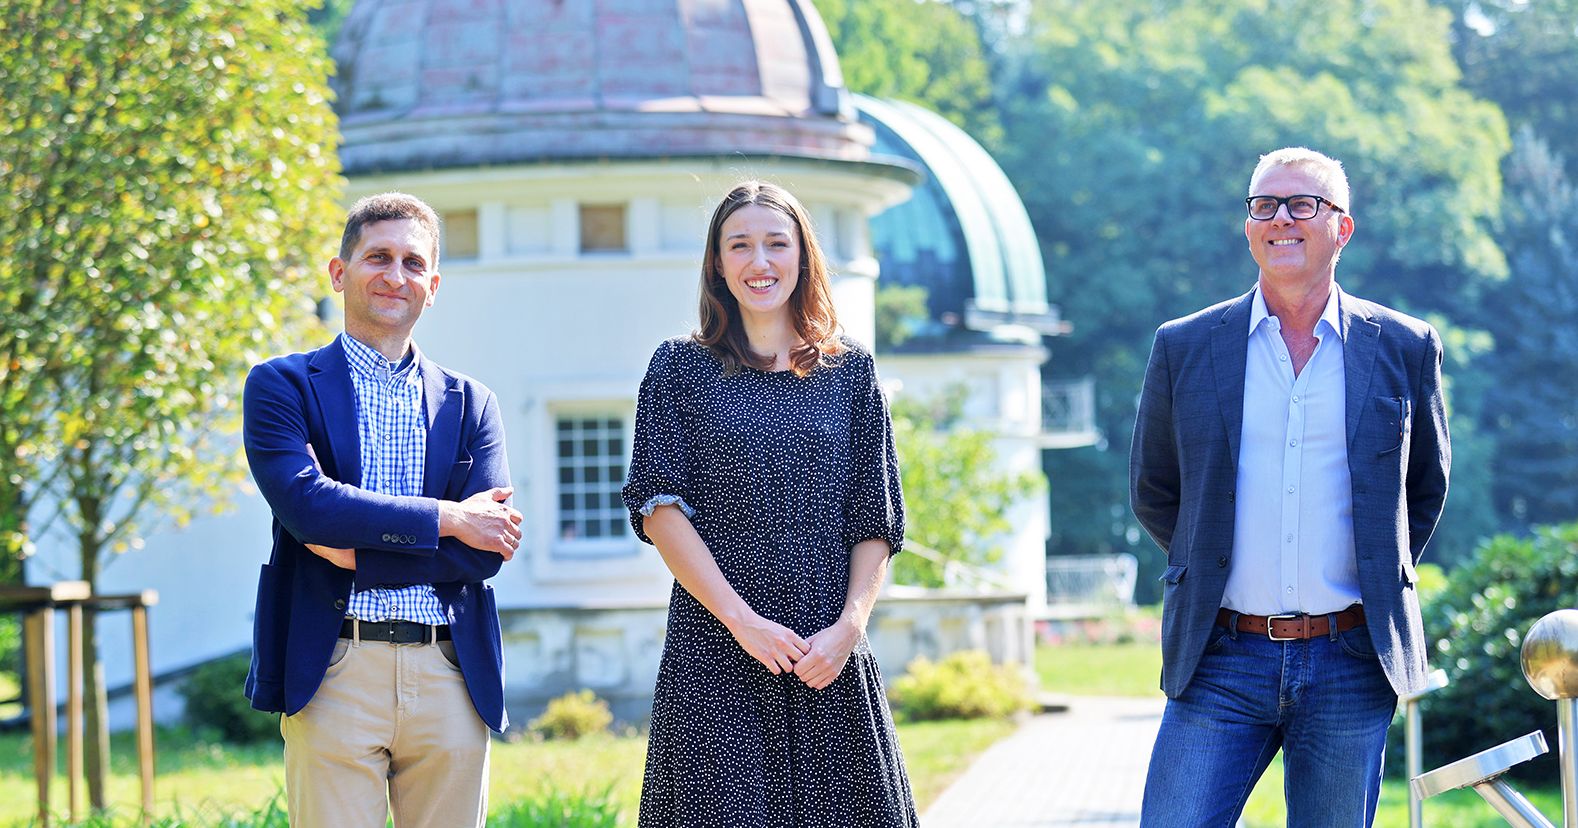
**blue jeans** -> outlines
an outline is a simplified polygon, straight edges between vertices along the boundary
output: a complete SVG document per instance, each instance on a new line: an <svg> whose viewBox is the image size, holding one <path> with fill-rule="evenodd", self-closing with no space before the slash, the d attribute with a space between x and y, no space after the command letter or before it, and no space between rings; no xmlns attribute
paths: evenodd
<svg viewBox="0 0 1578 828"><path fill-rule="evenodd" d="M1185 692L1167 703L1150 762L1141 813L1141 828L1232 828L1255 784L1280 748L1283 753L1288 828L1366 828L1372 824L1379 792L1386 733L1398 701L1382 670L1365 628L1303 641L1273 641L1264 636L1217 628Z"/></svg>

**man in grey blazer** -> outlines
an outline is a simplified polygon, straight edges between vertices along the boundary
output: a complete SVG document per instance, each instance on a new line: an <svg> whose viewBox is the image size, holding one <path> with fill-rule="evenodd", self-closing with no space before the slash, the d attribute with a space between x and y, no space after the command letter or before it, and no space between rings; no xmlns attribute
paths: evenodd
<svg viewBox="0 0 1578 828"><path fill-rule="evenodd" d="M1347 179L1340 162L1306 148L1287 148L1263 156L1249 180L1245 233L1260 274L1251 292L1159 327L1141 394L1130 463L1132 509L1165 553L1162 688L1169 698L1149 766L1141 826L1231 826L1269 761L1283 751L1288 826L1368 826L1373 822L1386 733L1399 694L1420 690L1428 672L1414 568L1442 512L1451 458L1439 375L1443 349L1437 332L1425 322L1347 294L1336 284L1334 269L1355 228Z"/></svg>

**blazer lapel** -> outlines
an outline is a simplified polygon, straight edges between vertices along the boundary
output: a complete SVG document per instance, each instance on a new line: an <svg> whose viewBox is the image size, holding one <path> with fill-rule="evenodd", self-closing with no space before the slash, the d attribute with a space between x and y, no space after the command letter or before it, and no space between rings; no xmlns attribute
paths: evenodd
<svg viewBox="0 0 1578 828"><path fill-rule="evenodd" d="M1249 315L1254 291L1251 290L1229 306L1221 315L1218 325L1211 330L1211 353L1216 393L1232 460L1235 468L1238 461L1242 423Z"/></svg>
<svg viewBox="0 0 1578 828"><path fill-rule="evenodd" d="M424 496L442 498L448 483L450 469L460 457L459 446L463 393L458 380L419 353L428 428L424 476Z"/></svg>
<svg viewBox="0 0 1578 828"><path fill-rule="evenodd" d="M343 483L360 486L361 474L356 404L347 361L341 341L337 336L334 341L317 351L309 360L309 377L319 409L318 415L324 424L324 433L329 445L332 466L319 461L325 474Z"/></svg>
<svg viewBox="0 0 1578 828"><path fill-rule="evenodd" d="M1347 443L1351 452L1368 392L1378 349L1380 325L1370 320L1361 302L1339 290L1339 316L1342 328L1344 358Z"/></svg>

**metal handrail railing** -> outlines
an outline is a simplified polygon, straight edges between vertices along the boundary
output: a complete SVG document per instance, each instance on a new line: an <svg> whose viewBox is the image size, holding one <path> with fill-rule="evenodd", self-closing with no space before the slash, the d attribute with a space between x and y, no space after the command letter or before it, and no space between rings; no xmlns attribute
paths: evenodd
<svg viewBox="0 0 1578 828"><path fill-rule="evenodd" d="M1521 648L1521 664L1525 677L1538 694L1557 703L1560 772L1565 828L1578 828L1578 757L1575 753L1575 729L1578 725L1578 610L1566 609L1547 614L1531 627ZM1412 796L1422 800L1459 788L1471 787L1514 828L1554 828L1553 824L1504 779L1504 774L1512 767L1548 751L1543 734L1537 731L1420 775L1410 766Z"/></svg>

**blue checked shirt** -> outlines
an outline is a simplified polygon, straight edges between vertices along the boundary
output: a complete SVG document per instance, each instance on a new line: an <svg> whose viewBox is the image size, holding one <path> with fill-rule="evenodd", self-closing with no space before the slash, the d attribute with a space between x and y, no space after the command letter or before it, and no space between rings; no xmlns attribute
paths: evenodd
<svg viewBox="0 0 1578 828"><path fill-rule="evenodd" d="M341 338L349 366L356 402L363 489L394 496L421 496L423 492L427 423L423 400L423 385L415 345L401 363L391 363L377 351L342 332ZM368 621L403 620L435 625L448 623L431 584L415 584L396 588L374 588L352 592L346 615Z"/></svg>

